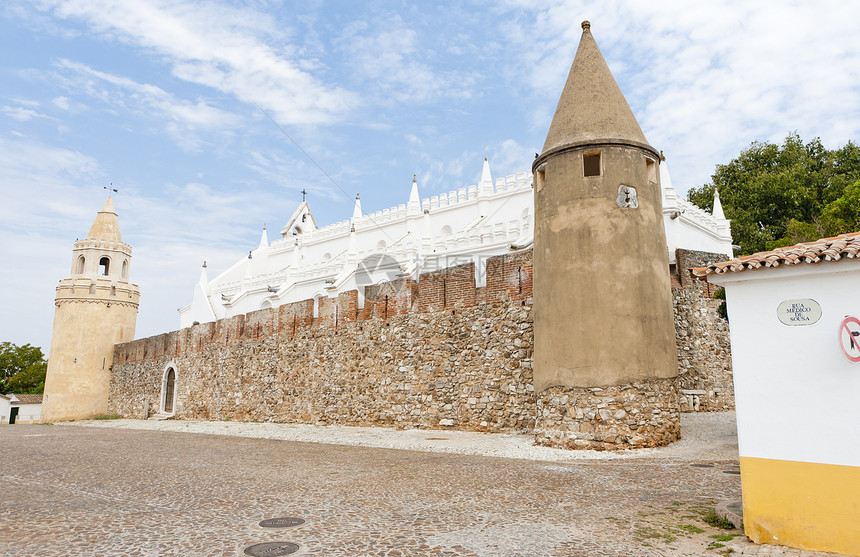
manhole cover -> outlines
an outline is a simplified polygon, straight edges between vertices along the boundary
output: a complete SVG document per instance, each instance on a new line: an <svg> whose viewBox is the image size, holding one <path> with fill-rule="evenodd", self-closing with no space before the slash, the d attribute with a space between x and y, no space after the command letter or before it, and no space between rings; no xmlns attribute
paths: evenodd
<svg viewBox="0 0 860 557"><path fill-rule="evenodd" d="M258 525L265 528L286 528L300 525L305 523L304 519L296 517L279 517L277 518L273 518L262 520Z"/></svg>
<svg viewBox="0 0 860 557"><path fill-rule="evenodd" d="M724 470L723 473L728 474L736 475L740 475L740 471L736 470Z"/></svg>
<svg viewBox="0 0 860 557"><path fill-rule="evenodd" d="M713 468L714 466L713 464L693 463L689 465L693 467L706 468Z"/></svg>
<svg viewBox="0 0 860 557"><path fill-rule="evenodd" d="M291 542L265 542L252 545L244 549L244 554L253 557L278 557L292 554L299 550L299 545Z"/></svg>

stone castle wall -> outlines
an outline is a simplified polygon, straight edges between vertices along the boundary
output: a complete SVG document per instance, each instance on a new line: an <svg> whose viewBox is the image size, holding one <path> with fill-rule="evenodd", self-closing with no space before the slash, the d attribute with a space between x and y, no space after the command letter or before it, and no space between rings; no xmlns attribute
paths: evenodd
<svg viewBox="0 0 860 557"><path fill-rule="evenodd" d="M534 391L531 366L533 344L531 251L493 257L487 262L486 287L475 288L473 263L422 275L418 281L403 279L366 288L364 308L358 309L358 292L352 291L319 302L318 317L314 319L312 299L116 345L110 390L109 410L127 417L143 418L160 411L163 375L169 365L176 370L176 416L180 418L221 419L405 427L444 427L484 431L535 431L542 443L574 447L573 439L586 439L575 445L602 448L663 445L678 425L676 379L650 385L587 391L592 398L611 399L592 416L588 400L582 400L583 415L577 419L577 404L550 389L538 395ZM700 365L695 356L707 353L700 339L728 334L690 320L709 304L704 295L675 290L677 324L686 328L679 338L679 354L698 349L680 369L690 378L685 384L703 388L710 384L703 372L714 364ZM612 409L614 436L606 429L607 407ZM726 350L713 356L727 358ZM685 318L677 319L679 306Z"/></svg>

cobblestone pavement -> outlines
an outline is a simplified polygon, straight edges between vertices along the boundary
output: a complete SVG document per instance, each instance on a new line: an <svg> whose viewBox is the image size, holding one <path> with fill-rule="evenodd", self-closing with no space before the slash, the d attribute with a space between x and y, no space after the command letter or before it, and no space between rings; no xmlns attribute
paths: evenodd
<svg viewBox="0 0 860 557"><path fill-rule="evenodd" d="M0 442L4 448L0 508L0 554L34 556L152 556L156 555L239 556L249 544L282 540L299 544L297 555L354 556L647 556L736 554L803 557L822 554L751 544L736 530L719 530L702 519L717 501L741 496L736 459L702 460L670 456L554 462L213 435L111 428L15 425L0 427ZM280 531L258 527L262 519L282 516L301 517L306 523ZM444 433L427 431L428 438Z"/></svg>

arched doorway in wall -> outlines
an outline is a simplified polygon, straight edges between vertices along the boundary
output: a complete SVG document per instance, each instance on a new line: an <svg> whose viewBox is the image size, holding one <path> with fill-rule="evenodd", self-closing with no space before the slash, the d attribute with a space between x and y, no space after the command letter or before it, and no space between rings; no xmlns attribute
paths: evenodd
<svg viewBox="0 0 860 557"><path fill-rule="evenodd" d="M171 362L165 369L162 385L161 406L161 413L174 414L176 406L176 372L177 366Z"/></svg>

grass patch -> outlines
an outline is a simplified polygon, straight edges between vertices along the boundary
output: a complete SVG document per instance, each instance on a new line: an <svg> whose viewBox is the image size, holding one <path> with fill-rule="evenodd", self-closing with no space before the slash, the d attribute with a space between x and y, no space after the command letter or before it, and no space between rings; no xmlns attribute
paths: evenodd
<svg viewBox="0 0 860 557"><path fill-rule="evenodd" d="M710 509L707 513L702 516L702 520L708 524L717 528L729 530L734 529L734 525L728 520L717 515L713 509Z"/></svg>
<svg viewBox="0 0 860 557"><path fill-rule="evenodd" d="M646 526L641 526L636 528L635 535L641 539L639 540L650 539L659 539L668 544L678 540L675 537L667 533L663 533L658 531L653 528Z"/></svg>
<svg viewBox="0 0 860 557"><path fill-rule="evenodd" d="M105 414L100 414L93 417L94 420L111 420L120 419L121 415L114 413L109 413Z"/></svg>
<svg viewBox="0 0 860 557"><path fill-rule="evenodd" d="M708 549L716 549L720 548L725 547L725 545L721 543L717 542L712 542L708 547Z"/></svg>
<svg viewBox="0 0 860 557"><path fill-rule="evenodd" d="M678 528L685 531L692 533L699 534L704 532L704 530L693 525L685 524L680 524L682 525L678 525Z"/></svg>
<svg viewBox="0 0 860 557"><path fill-rule="evenodd" d="M716 534L709 537L719 542L727 541L731 541L736 537L740 536L740 534Z"/></svg>

